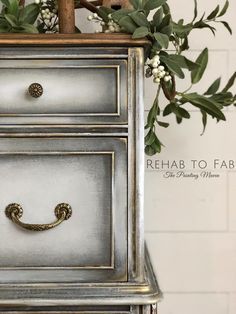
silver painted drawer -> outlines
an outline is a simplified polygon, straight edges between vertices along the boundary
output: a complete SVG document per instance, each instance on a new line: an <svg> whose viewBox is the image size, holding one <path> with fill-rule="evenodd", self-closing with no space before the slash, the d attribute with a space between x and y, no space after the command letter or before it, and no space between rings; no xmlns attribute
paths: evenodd
<svg viewBox="0 0 236 314"><path fill-rule="evenodd" d="M62 309L55 310L54 308L50 307L41 307L37 309L31 308L30 308L23 310L15 308L14 310L9 310L6 312L4 311L5 314L157 314L157 306L155 305L142 305L128 306L130 305L122 306L115 306L117 305L109 306L97 306L91 305L89 306L69 307Z"/></svg>
<svg viewBox="0 0 236 314"><path fill-rule="evenodd" d="M101 281L106 277L106 281L127 281L127 275L127 138L103 138L99 137L81 138L0 138L0 145L0 261L0 282L56 282ZM17 203L23 207L23 215L19 220L26 223L48 224L55 220L54 208L57 204L68 203L72 208L72 217L50 230L42 231L33 231L25 230L6 217L5 208L12 203Z"/></svg>
<svg viewBox="0 0 236 314"><path fill-rule="evenodd" d="M56 124L60 123L75 124L73 123L90 124L127 124L127 60L45 60L29 59L27 60L0 60L0 124L11 123L17 124L26 123L52 123ZM43 88L43 94L37 98L32 97L28 91L29 86L33 83L39 83Z"/></svg>

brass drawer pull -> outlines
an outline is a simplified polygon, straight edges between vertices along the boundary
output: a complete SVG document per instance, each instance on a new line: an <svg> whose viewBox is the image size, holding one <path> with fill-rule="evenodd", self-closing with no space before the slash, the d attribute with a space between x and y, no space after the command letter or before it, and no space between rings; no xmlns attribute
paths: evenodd
<svg viewBox="0 0 236 314"><path fill-rule="evenodd" d="M37 83L33 83L29 86L28 90L30 95L34 98L38 98L42 96L43 94L43 88L41 84Z"/></svg>
<svg viewBox="0 0 236 314"><path fill-rule="evenodd" d="M55 222L47 224L30 224L21 222L20 219L21 218L23 214L23 210L21 206L19 204L13 203L14 204L10 204L6 207L5 212L6 216L13 222L19 226L25 229L32 231L45 231L54 228L60 224L65 220L67 220L71 217L72 213L72 209L70 205L66 203L62 203L57 205L54 212L57 219Z"/></svg>

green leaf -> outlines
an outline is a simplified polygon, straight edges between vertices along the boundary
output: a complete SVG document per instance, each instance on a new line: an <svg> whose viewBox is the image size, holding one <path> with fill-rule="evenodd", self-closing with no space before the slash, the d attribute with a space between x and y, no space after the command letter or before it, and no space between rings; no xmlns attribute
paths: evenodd
<svg viewBox="0 0 236 314"><path fill-rule="evenodd" d="M236 71L231 77L228 82L224 89L222 91L224 94L226 92L233 86L236 79Z"/></svg>
<svg viewBox="0 0 236 314"><path fill-rule="evenodd" d="M160 45L162 47L166 49L168 48L169 42L169 38L166 34L158 33L154 33L154 37Z"/></svg>
<svg viewBox="0 0 236 314"><path fill-rule="evenodd" d="M118 21L123 17L127 16L131 13L135 11L134 10L128 9L121 9L119 10L113 12L115 13L112 13L112 19L116 21Z"/></svg>
<svg viewBox="0 0 236 314"><path fill-rule="evenodd" d="M124 28L125 31L129 33L134 33L137 27L138 27L136 23L134 22L130 16L125 16L121 18L118 22L121 27Z"/></svg>
<svg viewBox="0 0 236 314"><path fill-rule="evenodd" d="M11 5L10 4L9 0L1 0L2 4L6 6L7 8Z"/></svg>
<svg viewBox="0 0 236 314"><path fill-rule="evenodd" d="M229 24L225 21L221 21L221 22L229 32L232 36L232 30Z"/></svg>
<svg viewBox="0 0 236 314"><path fill-rule="evenodd" d="M156 138L152 145L151 145L155 152L155 154L158 153L162 152L161 151L161 146L163 146L163 145L159 140L157 137Z"/></svg>
<svg viewBox="0 0 236 314"><path fill-rule="evenodd" d="M207 123L207 115L205 111L204 110L200 110L202 115L202 118L203 130L201 135L203 135L205 131Z"/></svg>
<svg viewBox="0 0 236 314"><path fill-rule="evenodd" d="M141 26L142 27L138 27L135 31L132 36L133 39L142 38L148 35L149 33L149 31L147 27Z"/></svg>
<svg viewBox="0 0 236 314"><path fill-rule="evenodd" d="M147 124L149 127L153 127L152 126L154 123L158 114L158 107L159 109L157 101L155 100L153 105L148 114L147 120Z"/></svg>
<svg viewBox="0 0 236 314"><path fill-rule="evenodd" d="M185 68L189 70L190 71L194 70L199 68L200 64L198 64L192 61L181 55L171 54L169 54L169 58L174 62L178 64L181 68Z"/></svg>
<svg viewBox="0 0 236 314"><path fill-rule="evenodd" d="M215 36L216 29L212 26L202 21L195 23L193 27L194 29L198 28L196 29L202 29L206 28L210 29L214 36Z"/></svg>
<svg viewBox="0 0 236 314"><path fill-rule="evenodd" d="M171 105L173 104L168 104L165 108L163 112L163 116L167 116L172 113L172 106Z"/></svg>
<svg viewBox="0 0 236 314"><path fill-rule="evenodd" d="M156 137L155 133L152 131L152 128L145 137L145 145L150 145L155 141Z"/></svg>
<svg viewBox="0 0 236 314"><path fill-rule="evenodd" d="M24 7L21 12L21 18L24 23L33 24L34 24L39 14L39 6L37 4L33 3Z"/></svg>
<svg viewBox="0 0 236 314"><path fill-rule="evenodd" d="M5 14L4 16L5 18L12 27L16 27L20 26L18 24L18 22L17 18L13 15L9 14Z"/></svg>
<svg viewBox="0 0 236 314"><path fill-rule="evenodd" d="M147 19L147 18L143 12L136 11L129 14L129 15L135 23L139 26L144 26L149 27L150 25Z"/></svg>
<svg viewBox="0 0 236 314"><path fill-rule="evenodd" d="M180 114L182 118L189 119L190 119L190 115L188 111L183 108L179 107L176 107L179 109L177 109L179 114Z"/></svg>
<svg viewBox="0 0 236 314"><path fill-rule="evenodd" d="M189 49L188 36L185 36L184 39L183 43L180 47L181 51L184 51Z"/></svg>
<svg viewBox="0 0 236 314"><path fill-rule="evenodd" d="M156 153L155 149L150 146L146 146L145 149L145 154L149 156L152 156L156 154Z"/></svg>
<svg viewBox="0 0 236 314"><path fill-rule="evenodd" d="M8 0L9 5L8 5L7 9L7 13L10 14L17 16L19 12L19 0Z"/></svg>
<svg viewBox="0 0 236 314"><path fill-rule="evenodd" d="M182 123L183 119L180 117L176 116L176 120L178 124Z"/></svg>
<svg viewBox="0 0 236 314"><path fill-rule="evenodd" d="M163 8L161 7L160 9L156 11L153 17L153 25L157 27L160 25L163 19Z"/></svg>
<svg viewBox="0 0 236 314"><path fill-rule="evenodd" d="M99 9L98 7L97 14L107 23L109 20L108 15L113 13L114 11L113 9L102 6Z"/></svg>
<svg viewBox="0 0 236 314"><path fill-rule="evenodd" d="M165 64L172 73L176 74L179 78L183 79L185 76L182 70L181 71L181 67L175 62L169 58L165 56L160 55L162 56L160 56L161 61L165 63Z"/></svg>
<svg viewBox="0 0 236 314"><path fill-rule="evenodd" d="M201 79L206 69L208 62L208 48L205 48L201 53L198 58L197 57L196 63L200 65L197 69L193 70L191 74L191 78L192 84L194 84L198 83Z"/></svg>
<svg viewBox="0 0 236 314"><path fill-rule="evenodd" d="M169 25L164 27L159 31L162 33L167 35L168 37L169 38L172 32L172 27L173 26Z"/></svg>
<svg viewBox="0 0 236 314"><path fill-rule="evenodd" d="M170 8L168 4L166 3L162 6L163 8L164 14L168 15L169 13L170 15Z"/></svg>
<svg viewBox="0 0 236 314"><path fill-rule="evenodd" d="M183 97L184 100L186 100L192 104L200 109L205 111L213 117L218 119L219 120L223 120L225 121L226 119L223 113L219 108L219 104L206 97L199 95L195 93L191 93L193 94L185 94Z"/></svg>
<svg viewBox="0 0 236 314"><path fill-rule="evenodd" d="M198 69L200 66L200 64L192 61L185 57L184 56L186 64L189 71L192 71Z"/></svg>
<svg viewBox="0 0 236 314"><path fill-rule="evenodd" d="M166 2L168 0L147 0L144 5L144 10L150 10L157 9L159 7L163 6Z"/></svg>
<svg viewBox="0 0 236 314"><path fill-rule="evenodd" d="M169 127L169 123L164 122L160 121L157 121L157 124L162 127L166 128Z"/></svg>
<svg viewBox="0 0 236 314"><path fill-rule="evenodd" d="M211 20L215 18L219 12L220 8L220 7L218 4L217 6L210 14L207 18L209 20Z"/></svg>
<svg viewBox="0 0 236 314"><path fill-rule="evenodd" d="M171 109L172 111L176 116L177 117L181 119L182 119L182 116L179 110L179 106L178 108L177 105L175 103L171 103Z"/></svg>
<svg viewBox="0 0 236 314"><path fill-rule="evenodd" d="M218 90L220 86L221 80L221 78L217 78L219 79L216 79L213 83L204 94L205 95L211 95L215 94Z"/></svg>
<svg viewBox="0 0 236 314"><path fill-rule="evenodd" d="M11 27L8 22L4 19L1 19L0 24L0 33L5 33L10 32Z"/></svg>
<svg viewBox="0 0 236 314"><path fill-rule="evenodd" d="M19 32L24 33L38 33L38 29L33 25L26 23L25 23L21 25L22 30Z"/></svg>
<svg viewBox="0 0 236 314"><path fill-rule="evenodd" d="M159 31L165 27L170 25L171 23L171 15L169 14L167 14L163 19L161 23L158 27L158 29Z"/></svg>
<svg viewBox="0 0 236 314"><path fill-rule="evenodd" d="M224 15L227 11L229 7L229 2L230 1L226 0L225 4L223 8L219 14L218 13L218 17L220 17Z"/></svg>
<svg viewBox="0 0 236 314"><path fill-rule="evenodd" d="M197 0L194 0L194 15L192 23L193 22L196 20L198 13L198 7Z"/></svg>
<svg viewBox="0 0 236 314"><path fill-rule="evenodd" d="M223 105L224 106L228 106L233 104L234 102L234 98L232 93L230 92L220 92L222 93L218 93L211 96L210 99L211 99L216 102Z"/></svg>
<svg viewBox="0 0 236 314"><path fill-rule="evenodd" d="M180 38L185 38L186 34L187 36L193 28L193 26L194 25L190 24L183 25L172 22L172 24L173 32L177 34Z"/></svg>

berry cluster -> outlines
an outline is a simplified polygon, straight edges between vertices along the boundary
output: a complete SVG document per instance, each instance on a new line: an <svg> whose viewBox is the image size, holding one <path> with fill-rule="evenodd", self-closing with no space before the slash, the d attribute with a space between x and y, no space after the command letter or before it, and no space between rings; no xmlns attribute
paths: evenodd
<svg viewBox="0 0 236 314"><path fill-rule="evenodd" d="M159 54L157 53L152 59L148 59L146 63L146 64L148 67L146 70L146 77L150 77L153 76L153 82L158 84L160 83L162 79L166 82L168 82L172 79L170 75L166 70L165 72L165 67L162 65L161 64Z"/></svg>
<svg viewBox="0 0 236 314"><path fill-rule="evenodd" d="M40 19L38 27L40 27L42 32L56 33L59 29L58 20L58 8L57 1L55 0L35 0L35 3L39 5L40 7Z"/></svg>
<svg viewBox="0 0 236 314"><path fill-rule="evenodd" d="M112 18L111 14L108 15L108 17L109 21L107 23L103 21L103 19L99 17L97 13L92 14L94 15L90 15L86 18L90 21L92 21L96 23L99 23L100 25L103 29L105 33L116 33L121 32L121 28L120 27ZM98 33L101 31L97 30L96 29L96 33Z"/></svg>

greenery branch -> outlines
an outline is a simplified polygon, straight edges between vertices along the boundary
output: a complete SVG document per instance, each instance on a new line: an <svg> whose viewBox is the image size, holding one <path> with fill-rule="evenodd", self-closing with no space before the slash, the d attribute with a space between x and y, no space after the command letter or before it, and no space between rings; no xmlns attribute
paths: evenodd
<svg viewBox="0 0 236 314"><path fill-rule="evenodd" d="M130 33L134 39L147 37L151 44L147 53L146 68L146 78L152 78L157 87L156 95L147 117L145 143L145 152L149 155L160 153L163 145L159 137L160 127L166 128L170 125L162 119L171 115L175 117L177 124L191 118L190 112L187 106L189 104L198 109L201 114L204 133L209 117L214 119L218 122L226 120L224 113L225 107L236 104L236 96L230 91L236 79L236 71L231 77L224 88L220 88L222 78L217 78L205 92L201 94L193 90L196 84L200 82L207 68L209 55L208 48L205 48L195 60L190 60L184 53L189 50L189 35L196 30L207 29L215 35L217 25L222 24L231 35L232 33L230 26L223 18L229 7L229 1L227 0L221 9L219 5L209 14L204 14L199 17L197 0L193 0L194 6L193 18L190 22L186 22L182 19L174 21L167 0L130 0L132 6L129 8L116 10L101 6L101 0L90 1L84 0L75 0L75 8L84 7L94 13L87 18L100 24L105 33L121 32ZM58 32L57 0L37 0L33 3L27 5L21 0L0 0L3 6L0 16L0 32L35 33ZM179 91L177 79L189 79L189 88L184 91ZM161 91L165 96L167 103L160 103L160 95ZM189 73L190 78L186 78L186 72Z"/></svg>
<svg viewBox="0 0 236 314"><path fill-rule="evenodd" d="M121 30L132 34L133 39L147 37L151 43L151 47L148 53L148 59L146 63L146 77L152 77L157 86L157 93L147 117L145 143L145 152L149 155L160 153L163 145L159 138L159 127L167 128L170 124L162 121L162 118L170 115L174 115L178 124L191 117L186 105L191 104L194 108L198 108L202 116L203 130L202 134L204 133L209 116L218 122L226 120L224 113L224 108L236 103L236 96L229 91L234 84L236 77L236 71L232 76L226 86L220 90L221 78L217 78L207 90L202 94L195 92L191 92L192 88L201 80L207 67L209 54L207 47L202 51L196 60L191 60L184 55L185 51L189 50L189 36L194 30L209 29L215 36L217 23L221 23L232 35L232 31L228 23L222 19L229 7L229 1L227 0L221 9L219 5L208 15L204 14L198 18L198 9L197 0L194 0L194 12L192 21L186 23L182 18L177 22L173 20L167 0L131 0L134 9L123 9L116 11L106 8L101 7L99 12L100 16L105 21L112 21L120 26ZM176 78L186 80L186 71L190 73L190 87L184 91L177 90ZM159 96L162 89L168 104L160 104Z"/></svg>

